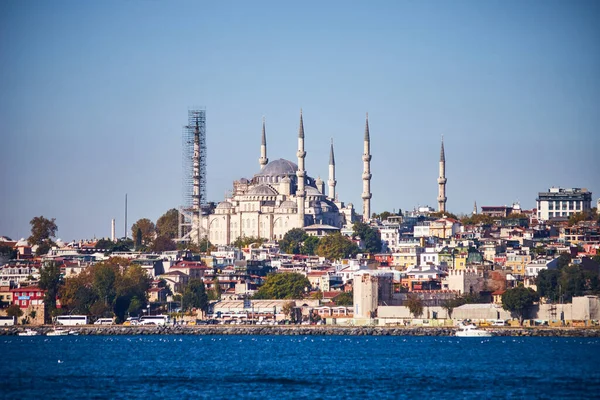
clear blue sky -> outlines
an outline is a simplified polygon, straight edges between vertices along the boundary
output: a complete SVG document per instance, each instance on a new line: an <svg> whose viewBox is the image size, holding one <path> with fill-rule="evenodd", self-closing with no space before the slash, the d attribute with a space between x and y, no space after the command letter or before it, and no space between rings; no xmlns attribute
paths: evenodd
<svg viewBox="0 0 600 400"><path fill-rule="evenodd" d="M361 195L362 152L365 112L369 112L372 147L372 210L376 212L436 204L440 136L445 135L448 209L456 213L469 213L474 205L501 205L519 201L524 208L534 208L537 193L552 186L586 187L600 198L600 1L374 1L370 2L158 1L4 1L0 2L0 236L28 237L32 216L56 217L62 240L110 236L110 220L116 217L119 237L123 235L124 195L129 193L129 225L143 216L154 220L181 201L181 134L190 106L207 107L208 199L220 202L234 180L257 173L262 116L267 120L268 157L295 160L299 110L304 109L308 173L326 179L330 137L335 141L339 197L362 211Z"/></svg>

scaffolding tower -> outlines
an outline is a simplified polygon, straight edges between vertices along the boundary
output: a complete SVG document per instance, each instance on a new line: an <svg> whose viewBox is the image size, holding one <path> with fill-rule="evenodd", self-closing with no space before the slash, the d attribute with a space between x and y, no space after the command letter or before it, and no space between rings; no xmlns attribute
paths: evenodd
<svg viewBox="0 0 600 400"><path fill-rule="evenodd" d="M198 243L203 233L203 229L201 225L201 218L203 211L207 206L206 193L206 159L207 155L206 136L206 111L202 109L188 110L188 124L183 128L182 137L182 205L179 210L179 235L177 240L181 242L188 242L192 241Z"/></svg>

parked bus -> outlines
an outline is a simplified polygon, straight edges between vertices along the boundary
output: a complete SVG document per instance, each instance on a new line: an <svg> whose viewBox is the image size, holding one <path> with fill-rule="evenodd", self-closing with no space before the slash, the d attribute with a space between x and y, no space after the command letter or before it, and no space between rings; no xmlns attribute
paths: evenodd
<svg viewBox="0 0 600 400"><path fill-rule="evenodd" d="M66 325L70 326L81 325L87 325L88 323L88 316L84 315L60 315L55 318L54 322L58 325Z"/></svg>
<svg viewBox="0 0 600 400"><path fill-rule="evenodd" d="M0 326L11 326L16 324L16 318L13 316L0 316Z"/></svg>
<svg viewBox="0 0 600 400"><path fill-rule="evenodd" d="M114 321L113 322L113 318L99 318L93 323L96 325L113 325Z"/></svg>
<svg viewBox="0 0 600 400"><path fill-rule="evenodd" d="M168 324L170 318L166 315L150 315L148 316L141 316L139 324L142 325L163 325Z"/></svg>

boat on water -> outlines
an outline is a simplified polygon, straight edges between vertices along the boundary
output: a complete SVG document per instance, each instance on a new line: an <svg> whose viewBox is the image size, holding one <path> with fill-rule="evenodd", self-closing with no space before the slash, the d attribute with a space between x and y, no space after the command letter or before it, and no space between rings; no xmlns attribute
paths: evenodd
<svg viewBox="0 0 600 400"><path fill-rule="evenodd" d="M458 331L456 331L456 337L489 337L493 336L491 332L477 328L475 325L471 324L469 325L460 326Z"/></svg>
<svg viewBox="0 0 600 400"><path fill-rule="evenodd" d="M46 336L65 336L69 335L69 331L60 328L56 328L46 333Z"/></svg>
<svg viewBox="0 0 600 400"><path fill-rule="evenodd" d="M18 336L37 336L38 334L38 332L32 329L26 329L25 331L21 332L18 333Z"/></svg>
<svg viewBox="0 0 600 400"><path fill-rule="evenodd" d="M79 335L79 331L75 330L69 330L68 333L69 335L73 335L75 336Z"/></svg>

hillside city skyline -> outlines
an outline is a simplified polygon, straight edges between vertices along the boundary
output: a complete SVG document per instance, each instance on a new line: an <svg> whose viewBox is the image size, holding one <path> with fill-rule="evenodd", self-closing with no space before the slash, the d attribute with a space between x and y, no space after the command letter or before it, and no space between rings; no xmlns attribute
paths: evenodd
<svg viewBox="0 0 600 400"><path fill-rule="evenodd" d="M110 220L116 219L118 237L124 232L124 198L128 194L128 227L141 218L155 219L182 204L181 135L188 109L203 105L207 114L207 199L222 202L234 179L250 178L259 171L262 118L266 119L269 158L295 161L298 112L303 109L306 144L306 169L310 176L327 180L330 139L334 139L338 195L362 214L362 141L365 113L369 113L372 161L371 210L376 213L425 206L436 208L439 149L443 134L446 159L447 211L457 214L470 214L476 201L478 206L510 205L518 201L524 210L534 208L537 194L552 187L586 188L593 193L592 207L600 196L600 170L594 150L600 145L600 117L596 110L600 97L600 52L596 43L600 5L590 1L536 3L532 2L421 4L385 2L376 7L365 4L350 8L335 2L319 6L318 15L311 11L316 2L301 8L273 3L224 5L187 3L175 7L162 3L63 3L58 6L39 2L0 4L0 43L5 57L0 65L0 122L3 195L0 210L0 234L16 239L30 236L29 220L38 215L57 219L58 237L65 241L110 236ZM200 10L210 16L197 23Z"/></svg>

